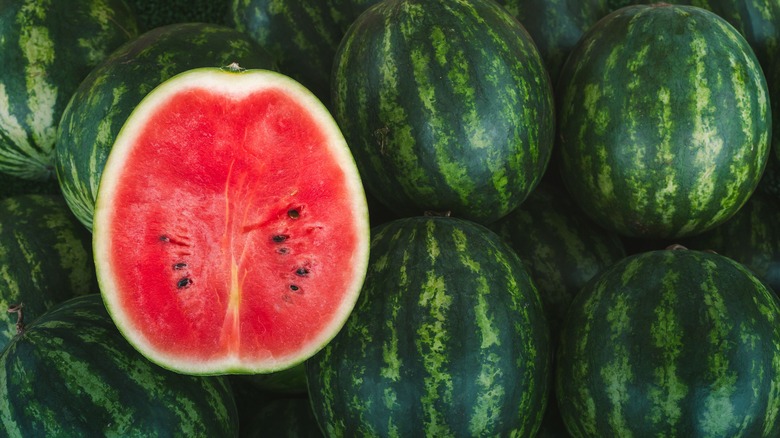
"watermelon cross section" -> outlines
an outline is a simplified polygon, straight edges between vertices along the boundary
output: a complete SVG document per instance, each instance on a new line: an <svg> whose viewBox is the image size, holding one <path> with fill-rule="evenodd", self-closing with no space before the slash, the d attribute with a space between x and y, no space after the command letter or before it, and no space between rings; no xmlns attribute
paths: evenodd
<svg viewBox="0 0 780 438"><path fill-rule="evenodd" d="M101 293L115 323L134 346L149 359L171 370L194 374L257 373L286 369L312 356L339 331L359 295L367 267L369 230L367 208L361 180L342 134L322 103L300 84L281 74L263 70L199 68L174 76L150 92L127 119L109 155L98 192L93 231L93 244Z"/></svg>

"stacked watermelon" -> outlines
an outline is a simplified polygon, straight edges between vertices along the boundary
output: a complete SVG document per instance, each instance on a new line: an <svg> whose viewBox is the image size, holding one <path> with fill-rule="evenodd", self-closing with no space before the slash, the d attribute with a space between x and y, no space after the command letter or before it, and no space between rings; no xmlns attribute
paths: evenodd
<svg viewBox="0 0 780 438"><path fill-rule="evenodd" d="M780 246L777 149L771 121L777 105L779 16L777 4L764 0L697 0L655 4L622 0L268 0L200 1L82 0L68 3L0 0L0 64L19 67L0 70L0 315L0 429L10 436L575 436L780 436L780 342L777 262Z"/></svg>

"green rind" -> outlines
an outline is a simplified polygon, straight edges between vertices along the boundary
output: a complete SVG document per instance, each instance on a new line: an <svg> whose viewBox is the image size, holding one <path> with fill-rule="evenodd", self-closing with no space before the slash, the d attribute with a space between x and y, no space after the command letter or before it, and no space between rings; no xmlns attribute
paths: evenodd
<svg viewBox="0 0 780 438"><path fill-rule="evenodd" d="M330 74L335 53L343 35L341 29L333 19L327 2L320 0L231 0L230 5L230 24L239 30L248 34L262 47L269 51L277 61L281 73L291 76L305 86L327 105L330 100Z"/></svg>
<svg viewBox="0 0 780 438"><path fill-rule="evenodd" d="M630 237L668 238L696 234L723 223L743 205L758 184L766 163L769 149L771 116L766 82L760 66L748 44L731 25L711 12L691 6L652 5L626 7L610 14L593 26L572 52L562 70L559 85L559 137L561 173L567 187L585 212L603 226Z"/></svg>
<svg viewBox="0 0 780 438"><path fill-rule="evenodd" d="M220 67L236 62L243 68L274 68L269 54L243 33L225 26L205 23L181 23L157 28L147 32L119 48L89 74L76 91L64 112L57 134L55 153L55 167L62 192L75 215L88 229L92 229L92 219L99 182L107 158L119 131L132 111L147 93L164 81L181 72L199 67Z"/></svg>
<svg viewBox="0 0 780 438"><path fill-rule="evenodd" d="M595 276L626 256L626 252L618 235L595 224L585 215L563 189L542 182L529 196L523 204L489 227L507 241L524 263L539 291L550 327L554 342L562 325L570 303L583 286Z"/></svg>
<svg viewBox="0 0 780 438"><path fill-rule="evenodd" d="M91 294L66 301L28 325L24 333L14 339L0 357L0 421L8 436L132 436L155 437L236 436L238 427L236 406L227 379L218 377L197 377L169 372L150 363L136 352L119 333L108 315L98 294Z"/></svg>
<svg viewBox="0 0 780 438"><path fill-rule="evenodd" d="M308 397L288 398L276 398L259 403L254 408L253 413L241 419L240 438L264 438L268 437L281 438L319 438L324 436L316 420Z"/></svg>
<svg viewBox="0 0 780 438"><path fill-rule="evenodd" d="M569 432L575 437L635 436L726 437L774 437L780 435L780 422L777 417L780 410L780 304L776 296L742 265L720 255L692 250L662 250L648 252L626 258L598 277L576 297L570 308L557 357L556 382L557 399Z"/></svg>
<svg viewBox="0 0 780 438"><path fill-rule="evenodd" d="M72 0L67 2L47 0L3 0L0 4L0 116L0 172L28 180L46 180L53 177L53 159L57 126L70 97L87 74L115 48L136 36L138 31L135 17L123 0Z"/></svg>
<svg viewBox="0 0 780 438"><path fill-rule="evenodd" d="M17 333L16 322L18 317L5 313L10 307L23 304L22 314L25 321L31 321L56 304L75 296L98 291L91 247L91 236L73 216L60 195L27 194L10 197L0 200L0 316L0 352Z"/></svg>
<svg viewBox="0 0 780 438"><path fill-rule="evenodd" d="M391 0L377 3L360 15L343 38L335 57L332 84L334 114L353 152L368 192L400 215L419 215L426 211L450 211L453 215L485 223L496 220L519 205L540 180L549 160L554 132L553 98L548 73L530 37L515 18L494 1L447 1Z"/></svg>
<svg viewBox="0 0 780 438"><path fill-rule="evenodd" d="M368 274L359 301L341 332L321 351L306 363L309 393L316 418L326 436L373 436L396 437L419 436L533 436L539 428L547 397L550 361L549 333L538 293L517 255L494 233L474 222L448 217L411 217L386 223L373 230Z"/></svg>

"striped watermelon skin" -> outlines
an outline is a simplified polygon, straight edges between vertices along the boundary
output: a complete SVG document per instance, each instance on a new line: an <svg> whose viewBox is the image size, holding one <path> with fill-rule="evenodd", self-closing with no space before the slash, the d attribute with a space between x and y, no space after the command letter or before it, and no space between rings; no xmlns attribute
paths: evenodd
<svg viewBox="0 0 780 438"><path fill-rule="evenodd" d="M322 351L306 362L308 388L316 418L326 436L533 436L539 428L547 398L550 363L549 334L538 292L516 254L494 233L474 222L450 217L419 217L402 218L382 225L373 230L368 274L358 303L343 329Z"/></svg>
<svg viewBox="0 0 780 438"><path fill-rule="evenodd" d="M376 3L357 18L342 40L334 60L332 87L333 112L353 152L368 192L400 215L419 215L427 211L450 211L453 215L483 223L494 221L518 206L538 183L549 161L554 135L554 105L549 76L531 38L514 17L494 1L391 0Z"/></svg>
<svg viewBox="0 0 780 438"><path fill-rule="evenodd" d="M556 390L560 411L573 437L635 436L736 437L775 437L780 435L780 397L777 386L780 376L780 304L776 296L742 265L726 257L711 253L683 249L650 251L626 258L598 277L575 298L563 331L557 357Z"/></svg>
<svg viewBox="0 0 780 438"><path fill-rule="evenodd" d="M46 180L53 177L53 155L57 124L69 98L87 74L114 49L137 35L138 31L135 17L123 0L73 0L69 1L35 0L1 0L0 5L0 119L0 172L30 180Z"/></svg>
<svg viewBox="0 0 780 438"><path fill-rule="evenodd" d="M751 48L732 26L713 13L697 7L660 4L625 7L608 15L591 28L571 54L562 70L559 85L559 135L561 172L564 182L582 208L600 224L629 237L669 238L697 234L724 222L744 204L758 184L768 158L771 118L766 80Z"/></svg>
<svg viewBox="0 0 780 438"><path fill-rule="evenodd" d="M8 436L135 436L154 437L237 436L238 423L236 406L228 381L223 377L198 377L174 373L163 369L144 359L124 340L106 312L99 294L90 294L65 301L28 325L22 335L16 337L0 357L0 421Z"/></svg>
<svg viewBox="0 0 780 438"><path fill-rule="evenodd" d="M98 185L109 153L118 133L128 116L146 94L162 82L183 71L199 67L217 67L236 62L243 68L276 68L270 55L245 34L227 26L207 23L178 23L156 28L125 44L116 50L88 75L75 92L64 112L57 134L55 153L55 168L61 190L70 208L82 224L91 230Z"/></svg>
<svg viewBox="0 0 780 438"><path fill-rule="evenodd" d="M91 247L91 235L74 217L61 196L45 194L26 194L9 197L0 201L0 310L4 314L0 326L0 351L16 336L16 317L4 315L10 307L23 304L22 314L25 321L31 321L56 304L75 296L98 291Z"/></svg>
<svg viewBox="0 0 780 438"><path fill-rule="evenodd" d="M229 23L237 29L248 34L261 46L270 52L278 64L279 71L299 81L326 104L330 101L330 74L335 53L344 32L334 19L328 2L321 0L232 0L230 4Z"/></svg>

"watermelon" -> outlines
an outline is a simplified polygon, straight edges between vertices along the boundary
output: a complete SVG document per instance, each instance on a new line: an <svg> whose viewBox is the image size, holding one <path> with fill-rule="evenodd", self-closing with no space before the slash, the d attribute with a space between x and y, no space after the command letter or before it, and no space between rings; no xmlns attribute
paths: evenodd
<svg viewBox="0 0 780 438"><path fill-rule="evenodd" d="M529 196L523 204L498 221L490 225L491 229L504 238L525 264L539 291L551 332L555 339L572 299L590 279L627 255L618 235L595 224L584 214L564 190L543 182Z"/></svg>
<svg viewBox="0 0 780 438"><path fill-rule="evenodd" d="M715 14L697 7L657 4L625 7L609 14L590 29L573 50L562 70L559 84L559 144L561 173L565 184L582 209L598 223L625 236L655 238L674 238L701 233L726 221L745 203L758 184L768 158L771 113L765 76L750 46L732 26Z"/></svg>
<svg viewBox="0 0 780 438"><path fill-rule="evenodd" d="M477 223L459 218L440 216L416 216L391 221L372 229L369 268L359 301L342 330L326 347L306 362L308 389L316 419L326 436L533 436L539 428L548 394L550 355L549 331L537 290L518 256L493 232Z"/></svg>
<svg viewBox="0 0 780 438"><path fill-rule="evenodd" d="M46 194L25 194L8 197L0 201L0 316L0 351L8 344L17 332L16 319L31 321L56 304L77 295L98 291L91 249L91 236L73 216L61 196ZM18 306L17 318L7 317L6 310Z"/></svg>
<svg viewBox="0 0 780 438"><path fill-rule="evenodd" d="M0 0L0 109L0 172L30 180L47 180L53 176L53 160L56 131L61 115L72 94L87 74L113 50L138 34L136 18L123 0L71 0L67 1L35 0Z"/></svg>
<svg viewBox="0 0 780 438"><path fill-rule="evenodd" d="M0 199L25 194L48 194L61 196L59 185L56 179L52 178L44 181L39 181L24 179L5 173L0 172Z"/></svg>
<svg viewBox="0 0 780 438"><path fill-rule="evenodd" d="M682 249L667 249L646 252L628 257L601 274L574 298L562 333L556 368L556 392L560 410L570 433L575 437L638 436L722 437L780 437L780 399L777 395L777 383L780 379L780 300L742 265L724 256L708 252Z"/></svg>
<svg viewBox="0 0 780 438"><path fill-rule="evenodd" d="M374 4L356 19L341 42L335 56L332 76L333 112L353 152L367 191L400 216L420 215L427 211L443 212L482 223L491 223L517 207L536 185L547 167L554 138L554 105L550 79L535 45L520 23L493 0L388 0Z"/></svg>
<svg viewBox="0 0 780 438"><path fill-rule="evenodd" d="M499 2L514 16L521 22L532 38L538 48L553 81L557 78L561 67L569 53L586 31L609 11L605 0L500 0Z"/></svg>
<svg viewBox="0 0 780 438"><path fill-rule="evenodd" d="M24 332L13 339L0 356L0 423L7 436L15 437L94 436L139 436L180 437L211 436L228 437L237 435L238 417L234 399L227 378L212 376L191 376L170 372L151 363L135 351L120 334L106 312L99 294L91 294L73 298L59 304L26 326Z"/></svg>
<svg viewBox="0 0 780 438"><path fill-rule="evenodd" d="M193 374L268 373L290 368L311 356L336 334L354 305L365 275L369 246L369 230L365 194L353 159L337 125L320 101L299 83L284 75L267 70L232 67L191 69L162 83L143 99L126 120L110 152L100 184L94 217L93 248L100 289L112 317L131 344L152 361L172 370Z"/></svg>
<svg viewBox="0 0 780 438"><path fill-rule="evenodd" d="M330 73L335 52L344 33L332 17L328 2L321 0L231 0L230 6L229 22L235 28L250 35L258 44L268 50L276 59L280 72L290 76L300 82L327 104L330 98Z"/></svg>
<svg viewBox="0 0 780 438"><path fill-rule="evenodd" d="M763 280L772 290L780 292L780 228L776 225L780 223L780 201L762 192L755 192L748 201L733 217L723 224L711 230L699 235L680 240L681 244L691 249L711 250L728 257L746 266L759 278Z"/></svg>
<svg viewBox="0 0 780 438"><path fill-rule="evenodd" d="M93 69L76 90L64 111L57 134L54 162L59 184L69 206L76 216L88 229L92 229L92 218L98 186L107 157L118 133L129 114L146 94L165 80L183 71L198 67L215 67L237 62L247 68L274 68L269 54L243 33L226 26L204 23L178 23L153 29L113 51L100 65Z"/></svg>

